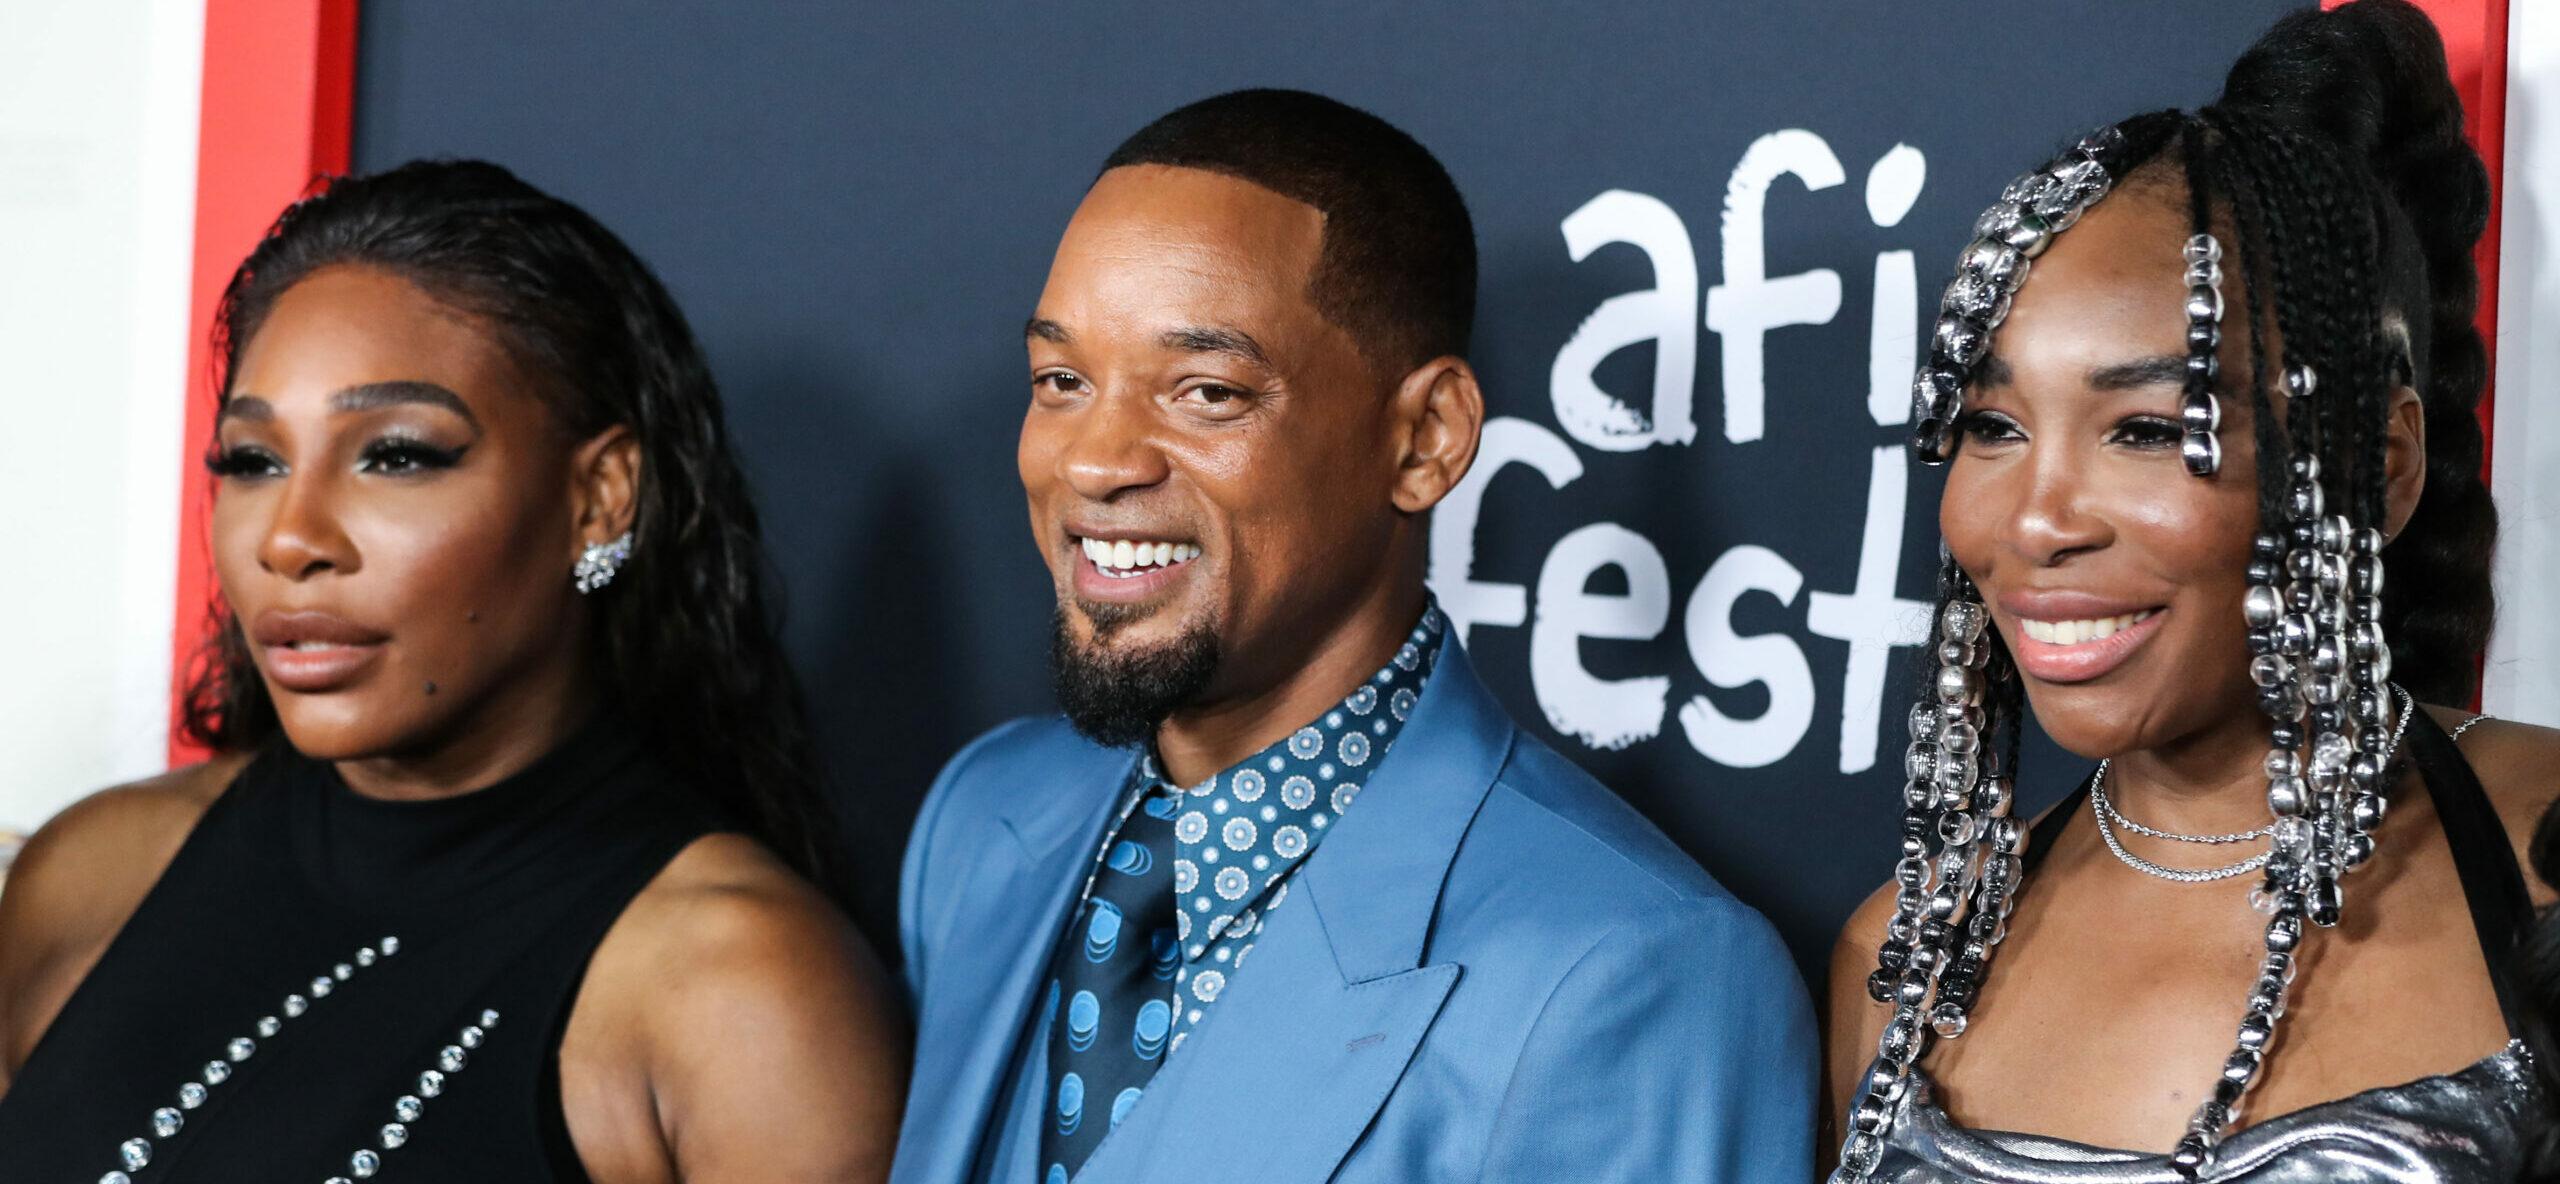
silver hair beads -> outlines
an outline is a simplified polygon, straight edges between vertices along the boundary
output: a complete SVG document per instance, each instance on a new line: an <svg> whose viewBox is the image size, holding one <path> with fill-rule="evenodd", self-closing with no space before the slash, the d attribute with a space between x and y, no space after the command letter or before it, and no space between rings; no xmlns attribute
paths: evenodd
<svg viewBox="0 0 2560 1184"><path fill-rule="evenodd" d="M2194 233L2182 251L2186 262L2185 281L2189 288L2185 308L2189 320L2187 365L2181 411L2181 457L2190 474L2201 477L2217 473L2222 459L2218 433L2221 423L2221 407L2215 391L2219 376L2218 359L2224 303L2221 291L2221 243L2210 233Z"/></svg>
<svg viewBox="0 0 2560 1184"><path fill-rule="evenodd" d="M2381 626L2382 538L2373 526L2330 511L2319 458L2318 376L2306 365L2280 366L2296 444L2283 455L2261 455L2283 486L2253 547L2242 610L2248 627L2250 673L2271 728L2264 768L2272 821L2254 904L2267 914L2263 953L2232 1051L2169 1159L2182 1178L2202 1178L2264 1064L2308 928L2335 926L2343 908L2340 877L2371 859L2390 759L2390 657ZM1833 1184L1862 1182L1878 1164L1919 1060L1935 1040L1961 1036L2020 885L2025 828L2010 814L2010 768L1985 768L1986 610L1958 572L1958 591L1937 622L1938 675L1930 696L1912 711L1896 906L1867 988L1893 1010L1854 1102ZM1914 447L1926 463L1945 463L1956 449L1965 393L2035 258L2111 190L2123 172L2125 135L2110 127L2083 137L2069 153L2012 183L1982 219L1942 300L1928 361L1916 377ZM2179 456L2189 475L2211 478L2221 470L2219 375L2224 244L2207 231L2202 216L2183 246L2187 348ZM2207 872L2246 874L2245 864Z"/></svg>
<svg viewBox="0 0 2560 1184"><path fill-rule="evenodd" d="M1912 708L1896 908L1867 987L1872 998L1895 1007L1855 1101L1834 1184L1863 1180L1876 1164L1915 1064L1934 1037L1955 1038L1964 1031L1993 949L2001 941L2019 882L2025 829L2011 814L2010 769L1984 777L1986 628L1989 614L1968 586L1940 614L1937 643L1940 666L1931 699ZM1954 454L1966 388L2036 257L2113 189L2126 136L2112 124L2085 134L2064 154L2008 184L2000 200L1981 215L1942 300L1929 358L1916 377L1914 447L1924 463L1943 464Z"/></svg>
<svg viewBox="0 0 2560 1184"><path fill-rule="evenodd" d="M2390 655L2381 626L2382 540L2379 530L2327 511L2319 457L2304 450L2290 457L2281 519L2255 540L2243 609L2252 653L2250 672L2271 725L2272 745L2264 764L2275 829L2270 855L2252 902L2270 914L2260 975L2247 999L2234 1050L2170 1159L2188 1180L2202 1176L2260 1070L2290 983L2304 924L2333 927L2343 913L2342 876L2371 859L2374 830L2383 819L2386 775L2397 737L2388 736ZM2295 364L2285 371L2286 395L2297 404L2315 396L2318 379L2310 367Z"/></svg>
<svg viewBox="0 0 2560 1184"><path fill-rule="evenodd" d="M2090 206L2111 192L2116 179L2112 164L2126 143L2120 129L2108 125L2081 137L2072 150L2007 185L2000 201L1985 211L1974 225L1975 241L1963 252L1957 274L1943 294L1929 359L1916 377L1914 448L1926 464L1944 463L1954 451L1965 386L1989 348L1992 334L2004 319L2033 259L2049 246L2054 236L2074 224Z"/></svg>
<svg viewBox="0 0 2560 1184"><path fill-rule="evenodd" d="M2020 874L2025 829L2012 815L2008 769L1985 777L1985 714L1988 610L1966 590L1941 612L1936 651L1940 664L1930 699L1912 708L1896 908L1868 986L1871 997L1894 1006L1856 1100L1834 1182L1859 1181L1875 1166L1915 1064L1935 1036L1954 1039L1965 1029L1993 948L2003 939Z"/></svg>

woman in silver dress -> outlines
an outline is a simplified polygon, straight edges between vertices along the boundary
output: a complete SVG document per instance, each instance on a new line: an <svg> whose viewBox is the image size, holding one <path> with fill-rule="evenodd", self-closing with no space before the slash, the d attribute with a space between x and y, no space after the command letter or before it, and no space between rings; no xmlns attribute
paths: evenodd
<svg viewBox="0 0 2560 1184"><path fill-rule="evenodd" d="M2011 187L1975 227L1918 382L1916 448L1950 467L1940 517L1946 557L1928 687L1913 711L1901 863L1843 932L1832 965L1827 1064L1839 1181L2454 1181L2513 1179L2554 1127L2534 1008L2510 962L2549 886L2522 870L2522 844L2560 786L2560 732L2472 718L2466 703L2488 630L2494 515L2480 477L2483 364L2472 253L2487 212L2487 190L2433 26L2404 0L2364 0L2283 20L2240 59L2212 107L2146 115L2095 132ZM2080 788L2033 825L2010 813L2025 711L2064 749L2100 762Z"/></svg>

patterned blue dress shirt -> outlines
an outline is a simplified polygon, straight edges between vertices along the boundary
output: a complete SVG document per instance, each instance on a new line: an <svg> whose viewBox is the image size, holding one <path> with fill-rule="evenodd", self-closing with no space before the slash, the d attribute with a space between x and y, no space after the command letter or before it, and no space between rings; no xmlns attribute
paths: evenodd
<svg viewBox="0 0 2560 1184"><path fill-rule="evenodd" d="M1446 636L1446 620L1432 603L1391 660L1334 708L1282 740L1188 789L1166 782L1152 750L1139 762L1116 823L1102 842L1069 933L1052 959L1047 1013L1051 1111L1041 1129L1045 1184L1063 1184L1137 1102L1155 1071L1203 1021L1247 959L1268 918L1288 897L1289 879L1353 802L1410 717Z"/></svg>

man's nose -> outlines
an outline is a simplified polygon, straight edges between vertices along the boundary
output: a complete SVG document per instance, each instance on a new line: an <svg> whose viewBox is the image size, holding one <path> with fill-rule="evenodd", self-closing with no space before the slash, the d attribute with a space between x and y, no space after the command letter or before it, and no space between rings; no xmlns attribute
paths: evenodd
<svg viewBox="0 0 2560 1184"><path fill-rule="evenodd" d="M1059 457L1059 473L1078 496L1092 501L1107 501L1128 490L1158 485L1170 475L1170 462L1155 436L1158 421L1152 403L1137 395L1107 393L1093 400L1073 422L1072 435Z"/></svg>

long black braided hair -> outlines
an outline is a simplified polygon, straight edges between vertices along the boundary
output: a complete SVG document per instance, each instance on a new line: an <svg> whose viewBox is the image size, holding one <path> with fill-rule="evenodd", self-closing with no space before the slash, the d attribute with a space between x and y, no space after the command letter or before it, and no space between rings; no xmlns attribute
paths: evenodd
<svg viewBox="0 0 2560 1184"><path fill-rule="evenodd" d="M349 263L384 269L492 323L527 370L547 378L541 393L562 424L581 436L628 424L644 455L634 530L636 559L598 600L593 647L605 700L629 717L660 757L726 806L745 829L841 904L847 897L833 816L822 800L798 686L776 640L757 513L730 444L716 384L688 323L661 282L623 242L584 211L485 161L419 161L376 174L338 178L284 212L233 275L218 309L216 329L223 398L241 353L284 292L322 268ZM280 737L280 721L235 619L217 603L208 648L195 659L181 715L185 734L216 751L251 751Z"/></svg>
<svg viewBox="0 0 2560 1184"><path fill-rule="evenodd" d="M2388 679L2429 701L2467 703L2494 615L2489 569L2497 522L2480 471L2484 346L2473 323L2479 282L2470 256L2488 215L2487 171L2462 135L2461 110L2433 24L2405 0L2359 0L2328 12L2302 12L2281 20L2233 66L2218 101L2198 111L2152 111L2090 136L2002 195L1950 292L1931 369L1922 375L1919 444L1925 459L1944 459L1962 428L1960 382L2006 309L2006 297L1980 286L2003 267L1997 240L2026 231L2012 245L2065 231L2078 212L2045 202L2093 165L2116 186L2179 194L2191 225L2190 260L2189 470L2208 475L2218 466L2219 444L2197 429L2217 397L2245 397L2252 409L2260 531L2248 580L2255 593L2326 574L2315 565L2324 506L2364 532L2385 524L2390 407L2402 385L2418 391L2426 430L2425 489L2399 537L2354 559L2356 587L2380 582L2379 613L2357 625L2357 679L2305 704L2303 685L2260 678L2279 752L2382 719ZM1899 1009L1852 1119L1860 1130L1875 1130L1876 1106L1900 1094L1899 1073L1929 1042L1906 1018L1923 999L1942 1038L1962 1033L2016 886L2008 839L1973 857L1958 850L1992 824L2014 776L2026 712L2010 652L1994 629L1967 644L1952 624L1916 707L1899 905L1868 990ZM2289 906L2325 926L2338 918L2333 872L2360 863L2372 848L2360 806L2355 829L2319 858L2326 883ZM2183 1167L2202 1163L2257 1067L2243 1032L2249 1075L2220 1083L2181 1152ZM1969 683L1979 688L1980 782L1994 787L1989 806L1961 797L1973 774L1946 778L1944 764L1973 748L1975 728L1933 719L1937 703L1960 720ZM2243 372L2220 368L2220 241L2234 244ZM1936 620L1980 620L1962 609L1979 596L1951 555L1942 555ZM2535 858L2547 881L2560 858L2560 822L2540 834ZM2537 997L2560 1003L2560 932L2541 941L2552 987ZM2293 936L2271 930L2269 967L2290 967ZM1861 1174L1872 1161L1873 1141L1844 1158L1843 1173ZM1948 864L1938 881L1912 877L1932 854ZM1978 859L1978 879L1949 876L1964 859ZM1927 840L1958 821L1943 850ZM2273 644L2272 631L2255 630L2252 647Z"/></svg>
<svg viewBox="0 0 2560 1184"><path fill-rule="evenodd" d="M2250 365L2237 385L2253 407L2262 521L2276 522L2286 490L2281 458L2301 450L2322 454L2333 503L2350 505L2368 522L2381 519L2388 402L2403 382L2419 391L2426 430L2426 487L2409 522L2383 553L2388 571L2383 619L2395 679L2424 701L2467 704L2495 616L2489 573L2498 520L2481 472L2484 442L2477 415L2486 376L2485 346L2474 324L2480 284L2471 253L2486 223L2489 195L2485 167L2462 133L2461 110L2433 24L2404 0L2358 0L2332 11L2294 13L2275 26L2234 65L2219 101L2197 113L2158 111L2124 121L2124 168L2143 180L2170 180L2184 187L2199 232L2219 206L2233 220ZM2274 413L2283 387L2265 327L2273 327L2289 357L2310 364L2319 376L2305 416ZM1942 560L1941 608L1963 577L1948 557Z"/></svg>

